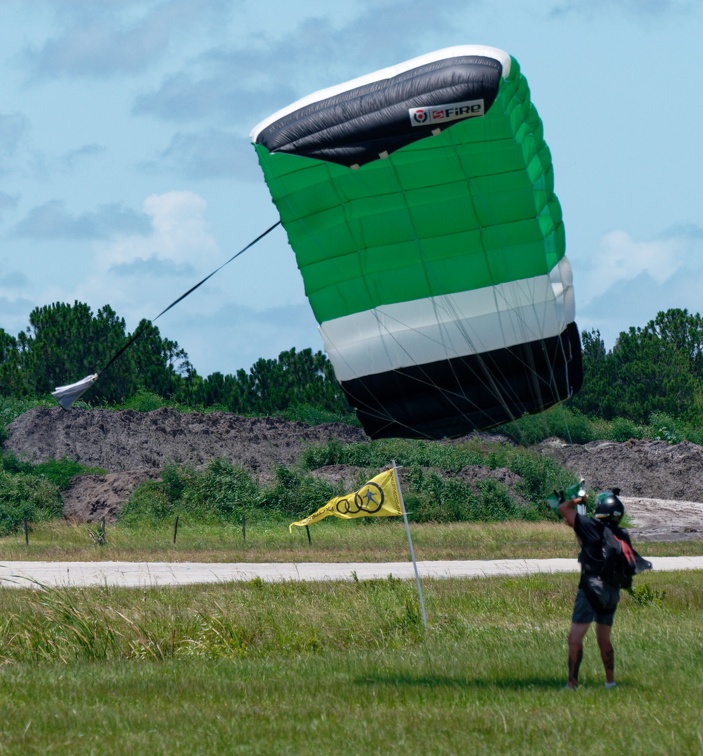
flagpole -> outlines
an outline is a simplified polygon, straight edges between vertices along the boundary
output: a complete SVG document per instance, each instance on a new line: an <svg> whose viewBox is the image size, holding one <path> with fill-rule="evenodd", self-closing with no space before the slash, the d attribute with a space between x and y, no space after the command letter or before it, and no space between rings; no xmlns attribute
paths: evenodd
<svg viewBox="0 0 703 756"><path fill-rule="evenodd" d="M424 602L419 575L413 546L409 526L404 500L395 461L392 462L395 480L400 500L412 560L419 597L423 621L425 632L427 632L427 620Z"/></svg>

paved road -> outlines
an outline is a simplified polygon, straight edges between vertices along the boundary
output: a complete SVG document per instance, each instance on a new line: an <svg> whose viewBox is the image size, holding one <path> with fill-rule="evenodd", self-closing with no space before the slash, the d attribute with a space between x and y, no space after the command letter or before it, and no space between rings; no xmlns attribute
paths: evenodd
<svg viewBox="0 0 703 756"><path fill-rule="evenodd" d="M82 586L101 585L145 588L150 587L240 581L248 581L258 578L267 582L341 580L386 578L390 575L402 579L414 579L412 562L370 563L238 563L53 562L14 561L0 563L0 587ZM438 561L418 562L418 570L421 578L479 577L501 575L524 575L536 573L574 573L580 571L576 559L516 559L488 561ZM703 570L703 556L697 557L650 557L656 571Z"/></svg>

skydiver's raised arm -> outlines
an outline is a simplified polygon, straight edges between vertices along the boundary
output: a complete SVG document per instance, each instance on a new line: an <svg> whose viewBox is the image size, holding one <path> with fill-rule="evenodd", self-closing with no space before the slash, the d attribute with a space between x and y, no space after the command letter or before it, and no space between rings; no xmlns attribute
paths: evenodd
<svg viewBox="0 0 703 756"><path fill-rule="evenodd" d="M577 513L576 510L576 506L581 503L586 503L588 496L586 493L585 495L576 497L563 502L558 507L558 512L562 515L569 526L573 528L576 518Z"/></svg>

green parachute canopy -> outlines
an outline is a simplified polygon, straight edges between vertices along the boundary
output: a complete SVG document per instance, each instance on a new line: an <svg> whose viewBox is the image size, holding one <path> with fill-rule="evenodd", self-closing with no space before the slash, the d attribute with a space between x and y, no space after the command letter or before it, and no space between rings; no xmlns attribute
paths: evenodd
<svg viewBox="0 0 703 756"><path fill-rule="evenodd" d="M574 296L560 205L554 192L553 167L540 120L517 61L501 50L482 46L459 46L432 53L311 95L272 115L253 130L252 137L264 175L304 280L305 288L337 377L370 437L452 438L545 409L565 399L580 387L582 376L580 341L574 319Z"/></svg>

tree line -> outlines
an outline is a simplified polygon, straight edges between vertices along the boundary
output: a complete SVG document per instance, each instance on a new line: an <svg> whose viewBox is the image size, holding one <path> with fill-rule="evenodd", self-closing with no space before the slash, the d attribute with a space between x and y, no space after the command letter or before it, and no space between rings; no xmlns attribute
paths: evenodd
<svg viewBox="0 0 703 756"><path fill-rule="evenodd" d="M120 404L141 391L193 408L218 408L240 414L268 415L282 413L294 407L309 406L344 417L352 412L325 353L292 349L281 353L277 359L260 359L247 371L241 368L231 375L216 372L206 377L200 376L179 344L162 336L157 326L143 319L137 326L140 336L103 374L86 398L93 404ZM584 378L582 390L567 402L567 407L586 416L606 420L623 418L646 425L654 413L663 413L681 421L695 424L703 420L703 318L684 309L671 309L660 313L643 327L632 327L619 335L612 350L607 350L598 330L582 331ZM56 386L101 370L133 334L127 332L125 321L107 304L94 313L86 303L57 303L35 308L30 315L29 326L15 337L0 329L0 396L26 398L47 396Z"/></svg>
<svg viewBox="0 0 703 756"><path fill-rule="evenodd" d="M173 402L196 408L216 407L239 414L267 415L283 412L293 406L309 405L334 414L346 414L352 411L334 375L331 363L322 352L313 353L311 349L283 351L277 359L259 359L248 371L240 369L233 374L214 373L206 377L200 376L179 344L161 336L158 327L143 319L132 334L127 331L125 321L107 304L94 313L86 303L73 303L56 303L36 308L30 313L29 326L15 337L0 329L0 396L24 398L47 396L55 387L101 371L101 377L85 398L92 404L106 405L122 403L139 392L148 392ZM130 347L102 373L103 368L129 339L138 332L138 336Z"/></svg>
<svg viewBox="0 0 703 756"><path fill-rule="evenodd" d="M583 388L569 402L569 406L588 416L609 420L625 418L639 424L648 424L653 413L662 413L686 423L699 424L703 421L703 320L699 314L691 314L685 309L671 309L660 313L643 327L632 327L620 333L612 350L607 350L598 330L582 333L584 375Z"/></svg>

